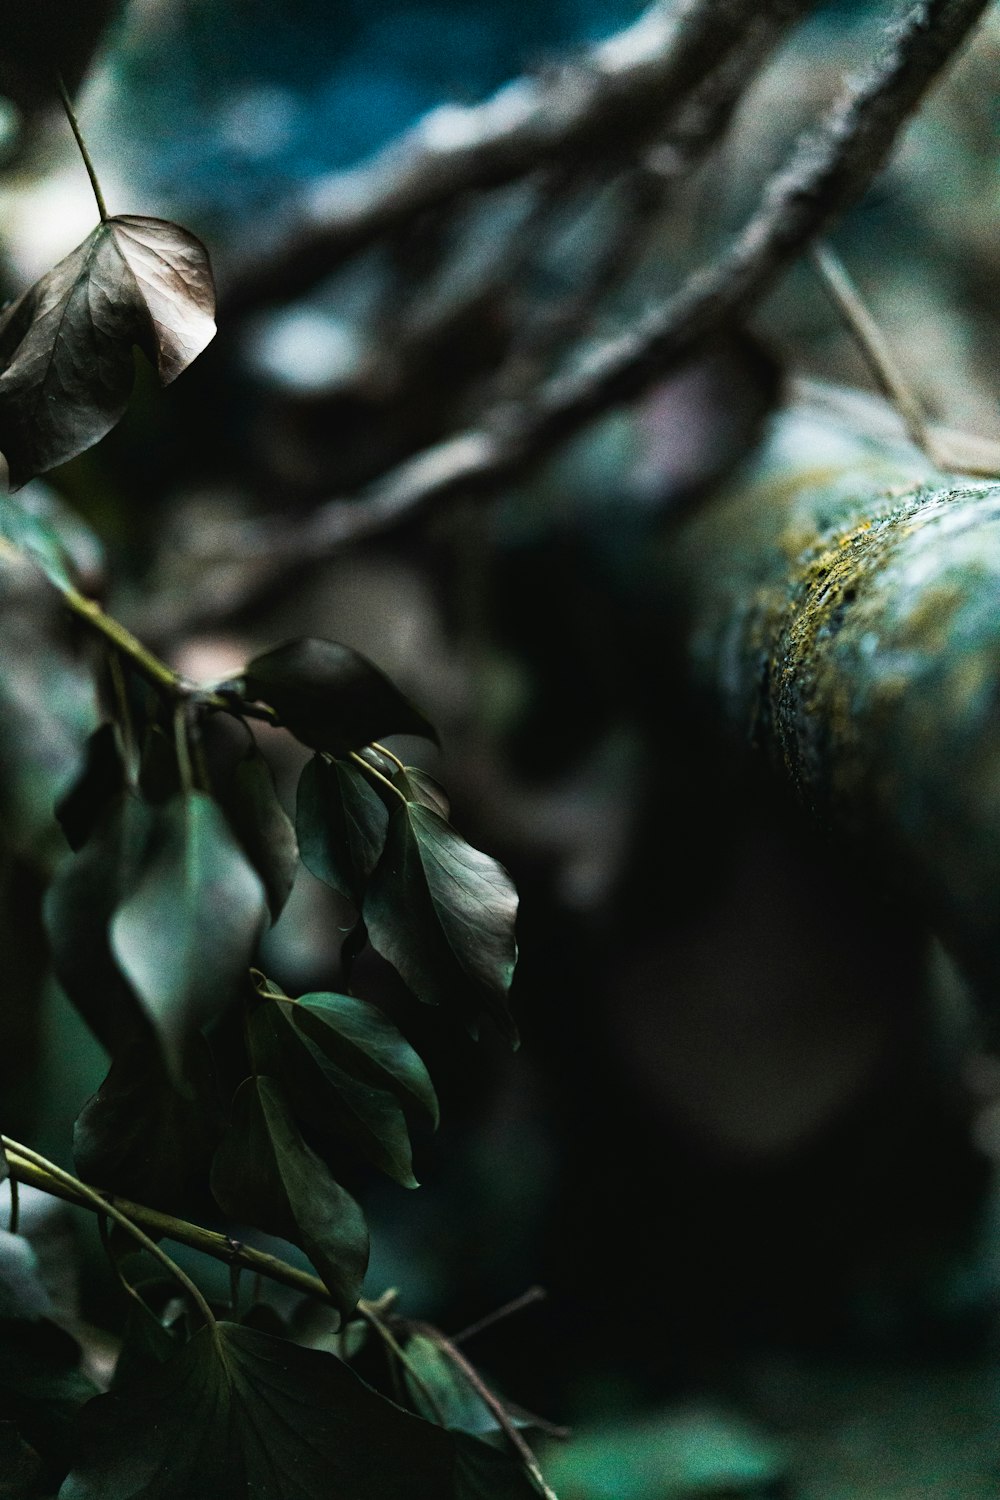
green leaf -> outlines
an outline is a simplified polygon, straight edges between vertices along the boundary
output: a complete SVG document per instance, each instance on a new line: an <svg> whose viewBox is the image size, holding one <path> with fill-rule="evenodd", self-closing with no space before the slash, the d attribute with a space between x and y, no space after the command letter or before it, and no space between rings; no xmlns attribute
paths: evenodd
<svg viewBox="0 0 1000 1500"><path fill-rule="evenodd" d="M303 769L298 783L296 821L301 860L309 872L360 906L364 889L383 849L389 817L385 804L361 770L349 762L316 755Z"/></svg>
<svg viewBox="0 0 1000 1500"><path fill-rule="evenodd" d="M185 369L214 336L214 289L207 254L201 242L177 225L158 219L128 215L112 217L98 225L81 245L29 289L0 317L0 447L7 459L13 487L85 450L107 433L123 415L134 380L133 345L140 346L166 385Z"/></svg>
<svg viewBox="0 0 1000 1500"><path fill-rule="evenodd" d="M202 1186L222 1127L209 1050L202 1036L195 1034L188 1039L183 1061L184 1094L178 1091L167 1074L158 1046L151 1037L139 1037L118 1048L111 1069L96 1093L84 1105L74 1127L73 1148L77 1170L85 1180L117 1194L170 1212L178 1212Z"/></svg>
<svg viewBox="0 0 1000 1500"><path fill-rule="evenodd" d="M95 1035L111 1053L146 1026L134 994L120 970L110 946L109 922L127 892L133 891L153 830L154 809L127 792L111 802L82 849L62 862L44 899L43 914L57 980Z"/></svg>
<svg viewBox="0 0 1000 1500"><path fill-rule="evenodd" d="M410 801L392 812L386 846L367 890L363 912L372 946L390 963L421 1002L445 1006L462 1016L475 1035L476 1017L484 1009L513 1042L517 1034L506 1004L517 956L514 928L518 898L507 871L489 856L471 847L435 810Z"/></svg>
<svg viewBox="0 0 1000 1500"><path fill-rule="evenodd" d="M419 1414L446 1427L480 1435L498 1430L498 1423L493 1413L435 1341L424 1334L416 1333L407 1340L405 1348L407 1363L402 1373L408 1395Z"/></svg>
<svg viewBox="0 0 1000 1500"><path fill-rule="evenodd" d="M0 824L5 845L41 868L53 869L65 852L65 844L52 810L76 775L86 740L97 720L93 674L70 647L62 602L32 560L0 539L0 725Z"/></svg>
<svg viewBox="0 0 1000 1500"><path fill-rule="evenodd" d="M341 756L390 734L414 734L436 739L436 733L425 717L372 662L346 645L319 638L301 638L284 644L252 660L234 689L248 700L258 700L274 709L283 725L305 745Z"/></svg>
<svg viewBox="0 0 1000 1500"><path fill-rule="evenodd" d="M513 1460L464 1435L446 1431L409 1414L377 1394L331 1353L307 1349L228 1322L200 1330L184 1349L127 1392L108 1394L90 1403L83 1417L80 1458L59 1493L59 1500L245 1500L409 1500L537 1500L537 1491Z"/></svg>
<svg viewBox="0 0 1000 1500"><path fill-rule="evenodd" d="M418 1186L412 1172L412 1155L406 1119L394 1093L355 1078L317 1046L294 1024L297 1003L276 997L256 1008L249 1022L251 1049L257 1069L278 1075L293 1100L296 1115L327 1154L336 1154L349 1142L381 1171L408 1188Z"/></svg>
<svg viewBox="0 0 1000 1500"><path fill-rule="evenodd" d="M111 926L112 948L119 964L158 1033L169 1071L176 1080L182 1080L185 1045L193 1032L226 1011L250 965L266 912L264 888L236 841L220 808L207 794L192 791L153 810L154 836L143 858L137 885L115 914Z"/></svg>
<svg viewBox="0 0 1000 1500"><path fill-rule="evenodd" d="M419 768L405 765L402 769L396 768L392 777L394 783L404 794L408 800L418 803L438 813L446 821L450 814L450 805L446 792L435 779Z"/></svg>
<svg viewBox="0 0 1000 1500"><path fill-rule="evenodd" d="M219 800L240 843L264 885L272 921L276 921L290 894L297 870L299 854L295 830L279 801L271 768L256 746L252 745L237 763L232 776L220 791Z"/></svg>
<svg viewBox="0 0 1000 1500"><path fill-rule="evenodd" d="M101 546L95 534L48 486L39 483L31 486L18 495L7 494L0 497L0 535L29 556L32 560L58 588L79 584L84 578L92 584L99 583L102 566Z"/></svg>
<svg viewBox="0 0 1000 1500"><path fill-rule="evenodd" d="M431 1078L423 1061L391 1021L374 1003L364 999L335 993L309 993L299 998L289 1011L290 1021L329 1058L360 1079L395 1093L404 1104L415 1104L428 1115L436 1128L439 1121L438 1101Z"/></svg>
<svg viewBox="0 0 1000 1500"><path fill-rule="evenodd" d="M55 813L70 846L75 851L80 850L92 834L108 804L126 790L126 776L118 728L113 722L105 721L87 738L82 765L74 782L55 808Z"/></svg>
<svg viewBox="0 0 1000 1500"><path fill-rule="evenodd" d="M346 1321L357 1304L368 1260L369 1246L367 1227L358 1204L335 1180L325 1165L302 1138L280 1085L271 1078L259 1076L245 1080L233 1100L232 1122L216 1154L211 1176L212 1191L224 1213L233 1219L300 1245L313 1263Z"/></svg>

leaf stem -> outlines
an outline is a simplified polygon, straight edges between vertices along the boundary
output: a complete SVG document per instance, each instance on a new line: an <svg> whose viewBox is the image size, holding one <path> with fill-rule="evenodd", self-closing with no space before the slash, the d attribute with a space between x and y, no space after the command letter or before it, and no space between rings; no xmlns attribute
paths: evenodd
<svg viewBox="0 0 1000 1500"><path fill-rule="evenodd" d="M20 1213L19 1185L16 1178L10 1168L9 1160L7 1163L7 1178L9 1189L10 1202L8 1226L8 1233L14 1235L18 1233ZM3 1154L6 1162L6 1154L4 1150Z"/></svg>
<svg viewBox="0 0 1000 1500"><path fill-rule="evenodd" d="M530 1287L523 1293L450 1337L451 1344L458 1345L470 1339L501 1321L545 1299L547 1294L543 1287L535 1285Z"/></svg>
<svg viewBox="0 0 1000 1500"><path fill-rule="evenodd" d="M117 1207L134 1226L142 1226L151 1233L171 1239L227 1264L238 1263L249 1270L304 1294L329 1302L331 1294L319 1278L272 1255L241 1244L238 1248L224 1235L154 1209L119 1198L93 1193L71 1176L56 1169L57 1177L37 1154L11 1143L8 1158L11 1177L78 1206L89 1208L99 1213L109 1213L112 1205Z"/></svg>
<svg viewBox="0 0 1000 1500"><path fill-rule="evenodd" d="M883 393L892 401L912 441L933 460L933 454L928 451L927 421L920 403L908 384L878 323L862 299L840 257L829 243L820 241L810 247L809 256L824 288L853 337Z"/></svg>
<svg viewBox="0 0 1000 1500"><path fill-rule="evenodd" d="M535 1484L544 1500L558 1500L556 1494L546 1482L534 1453L514 1424L502 1403L463 1354L445 1335L431 1325L411 1322L410 1327L431 1339L456 1368L490 1411L520 1458L525 1469Z"/></svg>
<svg viewBox="0 0 1000 1500"><path fill-rule="evenodd" d="M195 1283L137 1223L106 1197L30 1148L2 1135L0 1139L13 1175L15 1158L39 1169L55 1182L65 1186L85 1200L88 1206L113 1219L145 1249L157 1259L191 1297L205 1321L210 1327L216 1321L208 1302Z"/></svg>
<svg viewBox="0 0 1000 1500"><path fill-rule="evenodd" d="M358 1313L375 1331L402 1369L406 1371L414 1385L425 1399L439 1426L447 1427L446 1416L440 1404L407 1354L385 1322L371 1304L359 1304Z"/></svg>
<svg viewBox="0 0 1000 1500"><path fill-rule="evenodd" d="M56 72L56 84L62 104L91 183L102 224L108 221L109 216L98 178L78 121L73 105L61 74Z"/></svg>
<svg viewBox="0 0 1000 1500"><path fill-rule="evenodd" d="M82 621L112 644L119 653L127 657L133 665L154 687L175 697L188 696L189 688L171 668L152 653L122 624L104 611L99 604L69 585L61 588L62 597L67 605Z"/></svg>
<svg viewBox="0 0 1000 1500"><path fill-rule="evenodd" d="M175 706L173 723L175 750L181 787L184 796L189 797L195 788L193 767L188 739L188 704L181 700Z"/></svg>
<svg viewBox="0 0 1000 1500"><path fill-rule="evenodd" d="M386 787L406 805L408 799L392 782L355 751L349 751L349 758L359 766L368 776L373 778Z"/></svg>
<svg viewBox="0 0 1000 1500"><path fill-rule="evenodd" d="M386 746L378 742L373 742L371 748L395 763L401 771L405 771L406 767L403 761L398 757Z"/></svg>

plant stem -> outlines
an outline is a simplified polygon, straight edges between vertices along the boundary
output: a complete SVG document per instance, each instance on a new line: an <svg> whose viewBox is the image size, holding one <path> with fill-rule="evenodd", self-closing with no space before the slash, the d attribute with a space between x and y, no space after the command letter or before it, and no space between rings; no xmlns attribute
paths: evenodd
<svg viewBox="0 0 1000 1500"><path fill-rule="evenodd" d="M9 1212L9 1219L7 1229L9 1234L17 1234L19 1225L20 1205L18 1183L10 1168L10 1164L7 1160L5 1151L0 1146L0 1154L7 1168L6 1176L9 1186L10 1205Z"/></svg>
<svg viewBox="0 0 1000 1500"><path fill-rule="evenodd" d="M405 764L386 746L378 742L373 742L371 748L388 759L395 763L400 770L405 771Z"/></svg>
<svg viewBox="0 0 1000 1500"><path fill-rule="evenodd" d="M11 1144L8 1155L11 1177L73 1204L103 1213L110 1213L112 1205L116 1206L134 1226L142 1226L151 1233L171 1239L228 1264L239 1264L252 1271L300 1292L330 1302L329 1292L320 1279L269 1254L243 1245L236 1245L224 1235L165 1213L123 1199L97 1194L88 1195L85 1185L55 1168L55 1176L36 1154Z"/></svg>
<svg viewBox="0 0 1000 1500"><path fill-rule="evenodd" d="M215 1317L201 1291L191 1279L143 1229L109 1199L31 1149L3 1135L0 1139L13 1175L14 1171L14 1158L34 1166L84 1199L89 1207L113 1219L145 1249L158 1260L190 1296L209 1326L215 1323Z"/></svg>
<svg viewBox="0 0 1000 1500"><path fill-rule="evenodd" d="M446 1416L437 1399L413 1364L409 1357L392 1332L375 1309L370 1303L359 1304L358 1311L360 1316L374 1329L401 1368L405 1370L426 1401L440 1427L447 1427Z"/></svg>
<svg viewBox="0 0 1000 1500"><path fill-rule="evenodd" d="M902 373L879 325L863 301L842 260L829 243L820 241L810 247L809 256L825 290L848 328L882 391L893 403L915 445L927 453L928 439L926 418L920 403Z"/></svg>
<svg viewBox="0 0 1000 1500"><path fill-rule="evenodd" d="M544 1500L558 1500L556 1494L546 1482L534 1453L514 1424L499 1398L493 1393L461 1351L439 1330L430 1325L412 1322L411 1327L429 1337L457 1369L487 1407L517 1453Z"/></svg>
<svg viewBox="0 0 1000 1500"><path fill-rule="evenodd" d="M100 605L71 586L64 586L61 590L64 601L77 617L114 646L119 653L127 657L132 664L154 687L175 697L187 696L189 688L171 668L152 653L121 623L104 612Z"/></svg>
<svg viewBox="0 0 1000 1500"><path fill-rule="evenodd" d="M374 767L369 764L362 756L354 751L349 752L349 758L359 766L369 777L373 778L386 787L406 805L407 797L386 777Z"/></svg>
<svg viewBox="0 0 1000 1500"><path fill-rule="evenodd" d="M188 722L187 703L181 700L175 706L173 723L175 750L182 792L187 799L194 790L194 775L188 739Z"/></svg>
<svg viewBox="0 0 1000 1500"><path fill-rule="evenodd" d="M536 1285L529 1288L517 1297L455 1334L451 1335L450 1343L457 1345L462 1343L509 1317L545 1299L547 1294L544 1288Z"/></svg>
<svg viewBox="0 0 1000 1500"><path fill-rule="evenodd" d="M103 195L95 169L87 147L71 100L61 74L56 73L56 82L61 101L89 177L102 223L107 222L109 217Z"/></svg>

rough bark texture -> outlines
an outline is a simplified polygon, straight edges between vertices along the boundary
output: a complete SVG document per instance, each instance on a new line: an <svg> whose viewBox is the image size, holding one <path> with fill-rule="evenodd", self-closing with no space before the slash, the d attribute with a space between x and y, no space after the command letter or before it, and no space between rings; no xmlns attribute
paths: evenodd
<svg viewBox="0 0 1000 1500"><path fill-rule="evenodd" d="M863 438L830 412L800 409L781 415L752 470L670 539L666 559L669 588L684 603L688 645L698 678L717 697L735 730L783 766L803 803L821 824L854 839L903 890L914 893L978 987L994 990L1000 965L1000 482L970 482L935 473L916 452L897 442Z"/></svg>

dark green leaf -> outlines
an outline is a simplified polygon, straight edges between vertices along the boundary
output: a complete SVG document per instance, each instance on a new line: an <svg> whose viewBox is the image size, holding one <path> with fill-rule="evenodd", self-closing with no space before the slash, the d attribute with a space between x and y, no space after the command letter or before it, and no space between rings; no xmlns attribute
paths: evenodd
<svg viewBox="0 0 1000 1500"><path fill-rule="evenodd" d="M384 853L371 879L363 910L372 947L390 962L419 1000L456 1010L474 1030L477 1013L485 1009L509 1038L517 1038L506 1004L517 956L514 928L517 908L516 892L506 871L491 857L471 847L435 810L410 801L392 812Z"/></svg>
<svg viewBox="0 0 1000 1500"><path fill-rule="evenodd" d="M7 494L0 497L0 535L31 557L34 563L60 588L85 581L92 585L99 584L102 567L101 546L96 536L75 513L66 506L53 491L43 484L34 484L18 495Z"/></svg>
<svg viewBox="0 0 1000 1500"><path fill-rule="evenodd" d="M318 638L302 638L284 644L250 661L236 689L249 700L259 700L275 710L282 724L305 745L341 756L393 733L409 733L436 739L436 733L424 716L372 662L346 645Z"/></svg>
<svg viewBox="0 0 1000 1500"><path fill-rule="evenodd" d="M139 1037L117 1050L112 1068L97 1092L85 1103L74 1128L73 1147L78 1172L87 1181L125 1197L172 1212L179 1212L204 1180L222 1128L209 1051L204 1039L196 1033L188 1041L183 1060L184 1094L180 1093L168 1077L158 1046L151 1037Z"/></svg>
<svg viewBox="0 0 1000 1500"><path fill-rule="evenodd" d="M118 962L157 1031L170 1073L181 1081L186 1042L195 1030L225 1012L252 960L254 947L265 918L266 904L263 886L237 843L220 808L207 794L195 792L178 797L153 810L154 837L144 856L137 885L117 911L111 923L112 947Z"/></svg>
<svg viewBox="0 0 1000 1500"><path fill-rule="evenodd" d="M123 793L109 806L81 851L63 861L45 897L43 913L57 979L94 1034L112 1053L145 1026L136 998L119 969L109 944L109 922L127 892L133 891L152 832L154 810L134 796Z"/></svg>
<svg viewBox="0 0 1000 1500"><path fill-rule="evenodd" d="M111 722L104 722L88 737L85 749L83 763L75 781L56 807L55 813L70 846L75 851L80 850L93 832L108 804L125 791L126 777L118 728Z"/></svg>
<svg viewBox="0 0 1000 1500"><path fill-rule="evenodd" d="M446 821L450 814L450 804L446 793L436 780L419 768L407 765L402 770L396 769L392 779L408 800L419 803L437 813Z"/></svg>
<svg viewBox="0 0 1000 1500"><path fill-rule="evenodd" d="M419 1414L446 1427L480 1435L498 1430L497 1418L461 1373L433 1339L417 1332L407 1340L405 1351L407 1363L403 1373L408 1396Z"/></svg>
<svg viewBox="0 0 1000 1500"><path fill-rule="evenodd" d="M65 852L65 842L54 816L54 807L77 773L87 737L96 725L97 713L92 673L71 651L62 602L33 561L0 538L0 725L0 822L4 845L41 867L53 869Z"/></svg>
<svg viewBox="0 0 1000 1500"><path fill-rule="evenodd" d="M513 1460L462 1434L452 1434L409 1414L375 1393L333 1355L296 1346L229 1322L201 1330L178 1354L129 1391L98 1398L85 1412L81 1455L60 1493L59 1500L244 1500L424 1500L537 1500L537 1491Z"/></svg>
<svg viewBox="0 0 1000 1500"><path fill-rule="evenodd" d="M360 998L333 993L311 993L303 996L289 1009L289 1017L294 1025L332 1060L359 1078L396 1094L405 1103L413 1103L426 1112L436 1127L439 1119L438 1102L432 1081L423 1061L385 1014L374 1003Z"/></svg>
<svg viewBox="0 0 1000 1500"><path fill-rule="evenodd" d="M264 885L272 920L277 920L292 889L298 864L298 849L295 830L277 796L273 774L267 762L257 748L252 745L237 764L231 778L220 788L219 799L234 831L250 861Z"/></svg>
<svg viewBox="0 0 1000 1500"><path fill-rule="evenodd" d="M388 810L362 771L350 762L316 756L303 769L298 783L296 825L302 862L311 873L360 906L366 884L381 854L388 824Z"/></svg>
<svg viewBox="0 0 1000 1500"><path fill-rule="evenodd" d="M212 1191L224 1213L237 1222L248 1224L299 1245L313 1262L345 1320L356 1306L368 1261L368 1231L358 1203L334 1180L328 1168L303 1140L281 1088L275 1080L261 1076L245 1080L234 1098L232 1123L217 1152L211 1175Z"/></svg>
<svg viewBox="0 0 1000 1500"><path fill-rule="evenodd" d="M174 223L146 217L116 216L98 225L81 245L21 296L0 319L0 446L7 459L13 487L89 448L116 424L125 410L134 379L133 346L137 344L156 367L162 382L167 385L200 353L214 335L214 290L207 254L201 242Z"/></svg>
<svg viewBox="0 0 1000 1500"><path fill-rule="evenodd" d="M379 1169L407 1188L418 1186L412 1171L412 1155L406 1119L394 1093L360 1080L342 1068L294 1024L297 1003L276 998L258 1007L249 1021L251 1045L256 1068L278 1075L294 1101L295 1113L325 1153L334 1154L348 1142Z"/></svg>

